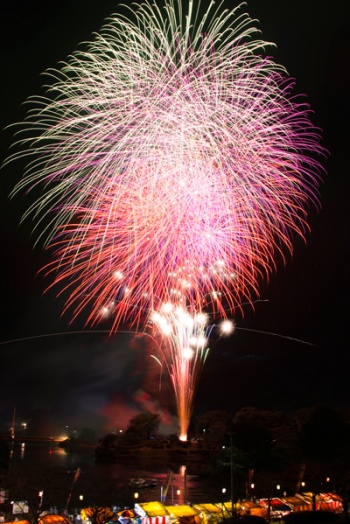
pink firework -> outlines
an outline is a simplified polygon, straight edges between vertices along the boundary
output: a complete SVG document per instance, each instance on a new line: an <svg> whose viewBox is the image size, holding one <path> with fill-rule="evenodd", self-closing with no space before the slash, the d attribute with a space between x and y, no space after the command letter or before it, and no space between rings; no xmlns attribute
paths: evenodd
<svg viewBox="0 0 350 524"><path fill-rule="evenodd" d="M91 323L98 321L104 311L114 310L113 331L117 331L122 320L137 326L149 322L149 315L167 303L186 308L192 317L211 306L222 319L243 301L258 296L258 283L275 268L276 259L291 251L293 236L304 236L307 229L307 209L310 203L318 204L318 183L322 169L316 155L323 154L318 131L310 122L308 106L302 98L292 96L293 84L282 67L262 55L267 43L254 37L259 34L248 15L239 7L231 12L216 10L213 1L201 16L200 2L189 0L186 14L180 0L170 0L163 9L145 2L129 18L114 14L86 50L75 54L57 71L49 72L53 79L46 98L34 98L27 124L34 139L23 140L24 150L16 156L33 156L26 173L14 192L39 184L43 185L43 196L27 210L39 226L45 223L41 234L56 252L50 270L55 273L54 283L71 290L66 307L74 306L76 316L88 305ZM181 431L186 434L192 398L186 407L186 416ZM174 371L173 381L175 392L177 379ZM170 367L175 367L169 351Z"/></svg>

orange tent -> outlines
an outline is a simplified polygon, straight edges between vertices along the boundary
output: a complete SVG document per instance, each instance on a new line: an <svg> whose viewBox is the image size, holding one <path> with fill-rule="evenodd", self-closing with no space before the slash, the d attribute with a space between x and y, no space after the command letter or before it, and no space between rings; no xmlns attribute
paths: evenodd
<svg viewBox="0 0 350 524"><path fill-rule="evenodd" d="M39 524L71 524L71 520L69 518L62 515L54 514L47 514L38 518L40 519L38 520Z"/></svg>

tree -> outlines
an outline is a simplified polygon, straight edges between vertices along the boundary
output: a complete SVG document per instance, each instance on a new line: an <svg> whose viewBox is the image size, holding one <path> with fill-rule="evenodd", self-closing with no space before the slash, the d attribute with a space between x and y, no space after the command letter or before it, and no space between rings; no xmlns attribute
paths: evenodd
<svg viewBox="0 0 350 524"><path fill-rule="evenodd" d="M118 436L114 433L109 433L99 440L99 446L104 449L113 449L117 447L119 441Z"/></svg>
<svg viewBox="0 0 350 524"><path fill-rule="evenodd" d="M307 413L303 413L304 417L300 425L301 427L299 436L302 449L304 453L307 457L318 458L329 458L343 452L344 445L347 445L349 433L349 427L340 413L327 406L321 405L316 405Z"/></svg>
<svg viewBox="0 0 350 524"><path fill-rule="evenodd" d="M265 458L269 455L273 444L273 439L271 431L267 427L266 420L264 416L264 412L260 411L255 408L244 408L237 413L234 418L232 428L235 446L249 454L250 460L250 467L256 468L261 462L265 462Z"/></svg>
<svg viewBox="0 0 350 524"><path fill-rule="evenodd" d="M130 419L130 427L126 430L125 435L126 441L129 437L133 437L134 440L136 436L139 437L139 440L149 440L152 434L158 430L160 423L160 418L158 414L142 413Z"/></svg>
<svg viewBox="0 0 350 524"><path fill-rule="evenodd" d="M229 431L230 426L231 422L231 415L225 411L221 410L213 410L207 412L198 418L197 424L198 430L207 440L224 441L225 436Z"/></svg>

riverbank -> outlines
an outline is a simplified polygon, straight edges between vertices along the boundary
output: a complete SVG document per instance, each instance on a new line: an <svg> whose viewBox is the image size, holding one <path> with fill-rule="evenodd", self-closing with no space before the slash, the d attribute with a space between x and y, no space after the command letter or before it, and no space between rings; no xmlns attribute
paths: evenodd
<svg viewBox="0 0 350 524"><path fill-rule="evenodd" d="M106 461L129 460L147 458L166 459L172 462L197 462L206 461L215 457L219 450L219 445L202 441L189 441L185 442L165 440L164 441L148 442L146 444L134 446L126 446L120 445L108 446L101 444L95 448L95 456L98 461Z"/></svg>
<svg viewBox="0 0 350 524"><path fill-rule="evenodd" d="M95 454L96 460L103 462L108 461L136 460L150 458L165 460L169 460L169 462L177 462L182 463L185 461L198 462L209 459L214 453L209 450L204 450L200 451L196 450L166 449L157 449L146 447L139 448L121 447L116 448L105 448L107 449L95 448Z"/></svg>

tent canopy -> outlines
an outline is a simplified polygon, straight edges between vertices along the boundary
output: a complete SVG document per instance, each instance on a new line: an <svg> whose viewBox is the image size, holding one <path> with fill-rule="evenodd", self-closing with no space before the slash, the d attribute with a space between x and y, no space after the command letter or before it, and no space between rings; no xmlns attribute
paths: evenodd
<svg viewBox="0 0 350 524"><path fill-rule="evenodd" d="M180 505L168 506L167 504L166 509L170 515L177 517L191 516L195 516L199 513L192 507L188 505Z"/></svg>
<svg viewBox="0 0 350 524"><path fill-rule="evenodd" d="M165 506L161 503L157 501L151 501L153 502L148 502L135 504L134 509L136 513L142 517L167 517L170 515Z"/></svg>

